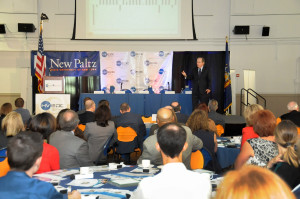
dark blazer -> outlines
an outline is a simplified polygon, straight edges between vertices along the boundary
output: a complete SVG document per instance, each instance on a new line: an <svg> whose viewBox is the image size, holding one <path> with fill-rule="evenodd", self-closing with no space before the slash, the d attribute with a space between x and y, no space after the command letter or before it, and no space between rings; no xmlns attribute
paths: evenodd
<svg viewBox="0 0 300 199"><path fill-rule="evenodd" d="M197 67L192 70L192 73L187 76L187 80L188 79L192 80L193 88L193 90L192 95L205 94L206 89L210 89L211 91L211 76L209 68L204 65L200 77L198 74L198 69Z"/></svg>
<svg viewBox="0 0 300 199"><path fill-rule="evenodd" d="M185 125L189 117L188 115L178 112L176 113L175 113L177 118L177 122Z"/></svg>
<svg viewBox="0 0 300 199"><path fill-rule="evenodd" d="M89 151L87 142L77 137L70 131L71 132L65 131L56 131L50 135L50 144L58 149L60 158L60 168L63 169L76 168L86 166L90 166L94 165L91 160L89 156Z"/></svg>
<svg viewBox="0 0 300 199"><path fill-rule="evenodd" d="M89 122L94 122L95 120L95 116L93 112L89 111L85 111L84 113L77 115L79 116L79 120L80 120L79 124L84 124L84 125Z"/></svg>
<svg viewBox="0 0 300 199"><path fill-rule="evenodd" d="M295 110L293 111L292 111L281 116L280 118L283 120L290 120L296 125L299 127L300 127L300 112L299 112Z"/></svg>
<svg viewBox="0 0 300 199"><path fill-rule="evenodd" d="M115 117L115 122L116 128L120 126L126 127L130 127L134 129L137 133L137 136L138 146L141 150L143 146L143 139L146 134L146 128L144 123L139 114L136 114L131 112L127 112L116 118Z"/></svg>
<svg viewBox="0 0 300 199"><path fill-rule="evenodd" d="M208 117L214 121L216 125L220 125L219 124L223 126L224 128L225 124L225 115L223 115L219 113L218 113L215 111L211 111L208 113Z"/></svg>

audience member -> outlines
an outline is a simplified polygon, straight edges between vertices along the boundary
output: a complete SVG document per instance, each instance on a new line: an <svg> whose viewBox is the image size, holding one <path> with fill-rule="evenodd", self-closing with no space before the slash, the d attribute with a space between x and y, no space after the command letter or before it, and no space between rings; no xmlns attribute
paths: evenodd
<svg viewBox="0 0 300 199"><path fill-rule="evenodd" d="M19 113L21 115L25 128L28 125L31 119L31 116L29 110L23 108L24 106L24 102L23 98L18 98L15 100L15 104L16 108L15 112Z"/></svg>
<svg viewBox="0 0 300 199"><path fill-rule="evenodd" d="M115 124L117 129L119 126L126 127L130 127L136 131L137 135L138 146L142 151L143 149L143 141L144 137L146 134L146 128L144 123L140 115L138 114L132 113L131 110L130 106L126 103L122 103L120 107L120 110L121 116L115 118Z"/></svg>
<svg viewBox="0 0 300 199"><path fill-rule="evenodd" d="M88 151L88 146L87 142L75 136L74 135L74 131L78 125L79 121L78 116L74 111L70 110L66 110L59 119L59 125L61 129L55 132L50 135L50 144L57 148L59 152L60 158L60 167L63 169L73 168L77 168L83 166L89 166L93 165L92 161L90 160Z"/></svg>
<svg viewBox="0 0 300 199"><path fill-rule="evenodd" d="M211 186L209 176L208 174L199 174L195 172L188 171L182 162L183 153L188 147L186 130L177 124L170 123L159 128L157 135L157 141L155 145L156 150L161 154L164 166L163 167L161 173L153 177L149 177L142 180L134 193L132 198L136 198L140 199L145 198L205 198L210 198L211 194Z"/></svg>
<svg viewBox="0 0 300 199"><path fill-rule="evenodd" d="M270 168L284 180L290 187L292 189L297 186L300 182L300 168L299 166L300 160L296 152L298 149L296 145L295 145L298 139L297 127L294 123L288 120L283 120L285 121L280 122L276 128L274 133L275 135L275 140L277 144L279 152L279 155L274 158L268 163L267 167Z"/></svg>
<svg viewBox="0 0 300 199"><path fill-rule="evenodd" d="M144 141L143 145L143 149L144 149L141 155L138 160L138 164L141 164L143 159L148 159L152 162L150 164L159 165L163 164L163 162L161 154L156 150L155 145L157 141L157 134L155 133L154 135L150 136ZM183 153L183 157L182 157L184 165L186 166L186 168L190 169L190 165L191 153L192 151L199 150L203 147L203 143L202 142L199 138L192 134L191 129L186 126L182 126L185 130L187 134L187 138L186 142L188 143L188 147L187 148ZM159 126L160 127L161 127L166 124L175 122L174 121L174 116L171 110L166 108L162 108L158 110L157 115L157 122Z"/></svg>
<svg viewBox="0 0 300 199"><path fill-rule="evenodd" d="M56 122L55 118L52 114L48 113L44 112L46 113L41 113L33 117L29 125L29 129L34 132L38 132L42 134L44 140L43 147L42 160L39 169L36 173L42 173L54 170L56 170L60 169L59 158L59 153L57 149L53 146L47 143L48 141L49 143L49 138L50 134L56 131Z"/></svg>
<svg viewBox="0 0 300 199"><path fill-rule="evenodd" d="M216 135L214 132L210 131L208 124L208 116L206 112L198 109L195 109L189 118L186 125L190 128L193 134L202 140L204 146L213 156L217 151L218 145L216 137Z"/></svg>
<svg viewBox="0 0 300 199"><path fill-rule="evenodd" d="M297 103L293 101L292 101L288 103L287 108L289 112L285 114L280 116L281 120L288 120L292 121L296 126L297 124L297 127L300 127L300 116L299 107Z"/></svg>
<svg viewBox="0 0 300 199"><path fill-rule="evenodd" d="M20 132L25 130L24 127L22 119L20 114L16 112L9 112L5 117L2 122L2 130L7 137L7 141L8 141L14 136Z"/></svg>
<svg viewBox="0 0 300 199"><path fill-rule="evenodd" d="M251 199L255 198L271 199L297 199L291 191L291 190L284 181L279 178L278 176L267 169L254 166L245 166L239 170L230 171L225 175L224 179L218 187L215 199Z"/></svg>
<svg viewBox="0 0 300 199"><path fill-rule="evenodd" d="M171 103L171 107L172 107L176 115L178 123L185 124L187 121L189 116L180 112L181 110L181 104L180 106L179 102L175 102L177 101Z"/></svg>
<svg viewBox="0 0 300 199"><path fill-rule="evenodd" d="M269 161L278 155L278 149L274 137L273 133L276 126L276 119L272 112L268 110L261 110L256 112L253 116L253 128L255 132L259 135L259 138L253 138L246 141L241 149L241 151L236 160L235 164L235 168L238 169L242 167L246 163L260 166L265 167Z"/></svg>
<svg viewBox="0 0 300 199"><path fill-rule="evenodd" d="M246 121L246 125L248 125L242 129L242 135L241 144L241 148L248 139L254 138L258 138L260 136L254 132L253 127L253 122L252 120L253 114L260 110L262 110L264 109L261 105L257 104L253 104L248 106L247 106L244 111L244 117Z"/></svg>
<svg viewBox="0 0 300 199"><path fill-rule="evenodd" d="M115 142L117 138L115 126L113 121L111 121L111 113L109 107L106 105L101 105L96 109L95 116L95 122L87 123L84 133L84 135L87 140L89 148L89 156L91 160L95 162L100 160L99 159L99 158L103 158L105 157L100 157L104 145L109 138L114 135L114 140ZM106 161L106 156L105 159Z"/></svg>
<svg viewBox="0 0 300 199"><path fill-rule="evenodd" d="M102 105L105 105L109 107L110 109L110 105L108 100L103 100L105 99L101 100L98 102L98 107Z"/></svg>
<svg viewBox="0 0 300 199"><path fill-rule="evenodd" d="M208 117L214 121L216 125L222 125L224 128L225 124L225 116L221 114L216 112L218 109L218 101L213 99L209 101L208 106L209 110Z"/></svg>
<svg viewBox="0 0 300 199"><path fill-rule="evenodd" d="M2 121L6 115L12 111L12 107L11 103L5 103L1 106L1 110L0 113L1 111L0 115L1 113L0 118L0 127L2 127Z"/></svg>
<svg viewBox="0 0 300 199"><path fill-rule="evenodd" d="M83 100L83 103L85 106L85 102L89 100L93 100L89 97L85 97ZM79 115L85 112L85 109L81 109L83 110L80 110L76 113Z"/></svg>
<svg viewBox="0 0 300 199"><path fill-rule="evenodd" d="M43 145L42 135L36 132L22 132L17 135L9 142L7 150L8 162L12 170L5 176L0 179L0 185L1 198L57 198L63 198L63 195L56 191L52 184L35 179L32 178L33 174L37 171L40 165L42 157ZM69 198L81 198L80 193L76 191L73 191Z"/></svg>
<svg viewBox="0 0 300 199"><path fill-rule="evenodd" d="M210 118L208 119L209 125L209 129L214 132L217 133L217 128L215 122L211 119ZM208 115L208 112L209 110L207 105L205 104L207 103L200 103L196 109L205 111Z"/></svg>
<svg viewBox="0 0 300 199"><path fill-rule="evenodd" d="M94 114L96 106L95 107L95 102L92 100L86 100L85 105L84 103L85 107L85 112L81 114L77 115L79 116L80 123L79 121L79 124L87 125L85 124L89 122L94 122L95 120L95 116Z"/></svg>
<svg viewBox="0 0 300 199"><path fill-rule="evenodd" d="M63 114L65 111L69 110L71 109L66 108L68 109L62 109L58 114L56 118L56 128L57 130L61 130L59 123L60 118ZM77 126L74 132L74 134L75 136L80 138L86 141L86 139L84 137L84 133L81 129L80 130Z"/></svg>

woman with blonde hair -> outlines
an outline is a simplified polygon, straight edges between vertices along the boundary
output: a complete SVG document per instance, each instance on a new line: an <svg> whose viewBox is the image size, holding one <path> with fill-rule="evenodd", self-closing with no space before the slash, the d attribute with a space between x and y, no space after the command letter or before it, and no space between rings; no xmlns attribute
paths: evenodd
<svg viewBox="0 0 300 199"><path fill-rule="evenodd" d="M0 128L2 125L2 121L6 115L12 111L12 104L10 103L5 103L1 106L0 113Z"/></svg>
<svg viewBox="0 0 300 199"><path fill-rule="evenodd" d="M300 151L296 145L297 139L298 141L297 127L294 123L288 120L283 120L285 121L280 122L276 128L274 133L275 135L275 140L277 144L279 152L279 155L274 158L268 163L267 167L270 168L284 180L292 189L297 186L300 182L300 171L299 158L297 155L297 151Z"/></svg>
<svg viewBox="0 0 300 199"><path fill-rule="evenodd" d="M267 110L261 110L256 112L253 116L253 128L254 132L260 136L257 138L248 139L241 148L240 154L238 156L235 162L235 168L238 169L242 167L246 163L260 166L265 167L269 161L278 155L278 150L277 145L275 142L274 134L274 130L276 126L276 119L274 115L271 111Z"/></svg>
<svg viewBox="0 0 300 199"><path fill-rule="evenodd" d="M12 137L14 136L21 131L24 131L24 126L22 118L20 114L16 112L12 111L13 112L8 113L5 117L2 122L2 130L6 135L8 139L8 140Z"/></svg>
<svg viewBox="0 0 300 199"><path fill-rule="evenodd" d="M254 132L253 127L253 114L260 110L263 110L263 107L261 105L257 104L254 104L247 106L244 111L244 114L243 114L246 121L246 125L248 125L242 129L242 134L241 145L241 149L243 145L248 139L254 138L258 138L259 136Z"/></svg>
<svg viewBox="0 0 300 199"><path fill-rule="evenodd" d="M217 188L216 199L250 199L254 198L273 199L296 199L295 195L291 191L287 184L281 179L277 175L265 168L261 168L256 166L245 166L239 170L231 171L226 174L223 181L221 183Z"/></svg>

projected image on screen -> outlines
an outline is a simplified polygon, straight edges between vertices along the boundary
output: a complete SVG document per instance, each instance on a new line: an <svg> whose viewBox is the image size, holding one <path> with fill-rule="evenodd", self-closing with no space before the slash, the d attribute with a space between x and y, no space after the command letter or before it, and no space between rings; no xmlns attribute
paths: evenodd
<svg viewBox="0 0 300 199"><path fill-rule="evenodd" d="M82 1L76 0L76 39L193 39L192 28L191 0L186 0L183 4L183 0L92 0Z"/></svg>

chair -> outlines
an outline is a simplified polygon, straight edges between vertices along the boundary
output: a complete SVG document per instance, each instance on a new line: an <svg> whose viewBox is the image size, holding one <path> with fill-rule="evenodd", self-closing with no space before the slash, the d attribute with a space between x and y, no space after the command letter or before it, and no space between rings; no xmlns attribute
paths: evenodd
<svg viewBox="0 0 300 199"><path fill-rule="evenodd" d="M6 147L1 149L0 150L0 162L5 161L3 160L7 157L6 154L7 148Z"/></svg>
<svg viewBox="0 0 300 199"><path fill-rule="evenodd" d="M148 117L142 116L142 119L144 123L156 123L156 121L152 121L152 116Z"/></svg>
<svg viewBox="0 0 300 199"><path fill-rule="evenodd" d="M217 129L217 135L220 137L223 133L224 135L224 127L223 126L219 124L220 125L216 125Z"/></svg>
<svg viewBox="0 0 300 199"><path fill-rule="evenodd" d="M191 168L192 170L196 169L200 169L205 168L212 159L211 155L205 147L204 147L200 150L198 150L194 152L192 152L191 157L191 164L190 162Z"/></svg>
<svg viewBox="0 0 300 199"><path fill-rule="evenodd" d="M130 153L135 152L137 152L136 153L140 151L140 149L138 149L138 145L137 134L135 130L133 128L129 127L123 127L121 126L117 128L117 133L118 137L117 140L117 144L116 153L123 155L126 155L128 159L124 161L130 161Z"/></svg>
<svg viewBox="0 0 300 199"><path fill-rule="evenodd" d="M276 125L277 125L282 121L280 117L279 116L276 120ZM300 134L300 127L297 127L297 130L299 136Z"/></svg>
<svg viewBox="0 0 300 199"><path fill-rule="evenodd" d="M79 124L78 127L83 133L84 131L86 127L87 126L83 124Z"/></svg>
<svg viewBox="0 0 300 199"><path fill-rule="evenodd" d="M0 177L5 176L10 169L10 167L8 163L8 159L6 158L5 157L4 161L0 162Z"/></svg>

